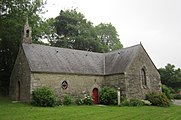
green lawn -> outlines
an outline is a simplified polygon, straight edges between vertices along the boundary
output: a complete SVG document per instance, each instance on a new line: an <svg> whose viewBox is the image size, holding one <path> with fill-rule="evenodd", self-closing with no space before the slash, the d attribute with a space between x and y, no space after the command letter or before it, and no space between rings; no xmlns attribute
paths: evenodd
<svg viewBox="0 0 181 120"><path fill-rule="evenodd" d="M172 106L167 108L159 107L146 106L142 107L132 107L102 106L61 106L52 108L34 107L30 105L19 103L12 103L11 101L7 100L0 100L0 120L181 120L181 106L176 106L172 105Z"/></svg>

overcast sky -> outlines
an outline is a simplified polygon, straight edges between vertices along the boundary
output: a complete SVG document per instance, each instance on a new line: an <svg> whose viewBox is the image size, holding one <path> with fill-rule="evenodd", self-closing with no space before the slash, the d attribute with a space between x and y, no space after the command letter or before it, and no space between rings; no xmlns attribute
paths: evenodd
<svg viewBox="0 0 181 120"><path fill-rule="evenodd" d="M149 55L157 67L157 68L164 67L168 63L174 64L177 67L181 68L181 0L47 0L46 10L47 8L48 12L43 16L47 18L58 16L60 10L64 10L73 8L77 8L77 12L78 11L85 15L85 17L96 25L100 23L112 23L116 28L120 38L121 43L126 47L138 44L141 42Z"/></svg>

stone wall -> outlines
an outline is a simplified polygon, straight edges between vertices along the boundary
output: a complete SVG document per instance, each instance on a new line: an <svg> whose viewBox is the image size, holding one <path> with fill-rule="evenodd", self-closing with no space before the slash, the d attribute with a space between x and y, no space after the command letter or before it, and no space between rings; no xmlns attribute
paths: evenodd
<svg viewBox="0 0 181 120"><path fill-rule="evenodd" d="M140 48L140 52L138 54L132 62L132 63L127 70L125 76L126 82L126 86L127 90L126 93L127 98L137 98L144 99L146 94L147 94L152 91L160 91L160 76L156 68L147 54L144 49L145 48ZM145 68L147 85L145 87L142 83L141 78L141 70L144 66Z"/></svg>
<svg viewBox="0 0 181 120"><path fill-rule="evenodd" d="M83 75L69 74L59 74L53 73L55 74L47 73L32 73L31 76L31 92L37 88L37 87L44 86L49 86L53 88L56 92L56 93L61 99L64 95L68 94L75 97L81 97L86 93L90 95L92 95L92 91L94 87L95 88L101 89L99 88L103 85L102 84L104 77L102 76ZM63 81L67 81L68 85L67 89L63 89L62 87L62 83Z"/></svg>
<svg viewBox="0 0 181 120"><path fill-rule="evenodd" d="M30 68L27 66L29 66L23 50L24 49L20 48L15 64L11 75L10 80L9 95L12 100L18 100L26 102L29 102L30 98ZM21 85L18 85L18 81L19 83Z"/></svg>
<svg viewBox="0 0 181 120"><path fill-rule="evenodd" d="M126 95L126 87L124 74L117 74L113 75L106 75L104 80L103 85L106 86L112 87L118 90L119 89L120 89L121 95L124 96Z"/></svg>
<svg viewBox="0 0 181 120"><path fill-rule="evenodd" d="M156 68L147 54L144 49L145 48L140 48L140 50L131 63L128 67L126 71L123 73L111 75L93 75L71 74L66 73L68 74L49 73L45 73L31 72L26 58L23 50L20 48L17 59L14 66L10 80L10 89L9 93L11 98L14 100L18 100L17 95L18 97L18 81L20 84L20 100L29 102L31 98L32 91L41 86L49 86L51 87L55 90L57 95L61 98L65 95L68 94L75 97L82 97L85 93L91 95L92 95L92 90L97 87L99 91L102 86L108 86L113 87L117 89L120 88L121 94L127 98L135 98L144 99L146 94L151 91L160 91L160 82L160 76ZM146 70L146 75L147 85L145 86L142 85L141 76L141 69L144 67ZM67 89L63 89L62 86L62 82L65 81L69 84L68 85Z"/></svg>

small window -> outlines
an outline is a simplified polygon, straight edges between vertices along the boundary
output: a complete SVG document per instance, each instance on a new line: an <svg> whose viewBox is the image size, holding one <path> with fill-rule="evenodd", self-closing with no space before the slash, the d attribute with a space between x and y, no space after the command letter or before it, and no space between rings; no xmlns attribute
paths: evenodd
<svg viewBox="0 0 181 120"><path fill-rule="evenodd" d="M29 37L29 30L26 30L26 37Z"/></svg>
<svg viewBox="0 0 181 120"><path fill-rule="evenodd" d="M141 77L142 85L145 86L147 85L146 74L145 69L143 67L141 70Z"/></svg>
<svg viewBox="0 0 181 120"><path fill-rule="evenodd" d="M68 88L68 83L65 79L61 84L62 89L64 89L64 90Z"/></svg>

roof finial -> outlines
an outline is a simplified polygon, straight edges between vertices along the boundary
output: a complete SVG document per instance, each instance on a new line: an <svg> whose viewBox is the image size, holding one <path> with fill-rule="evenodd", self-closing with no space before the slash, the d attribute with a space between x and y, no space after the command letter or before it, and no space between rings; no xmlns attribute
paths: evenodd
<svg viewBox="0 0 181 120"><path fill-rule="evenodd" d="M26 16L26 25L29 26L28 16L27 18Z"/></svg>

